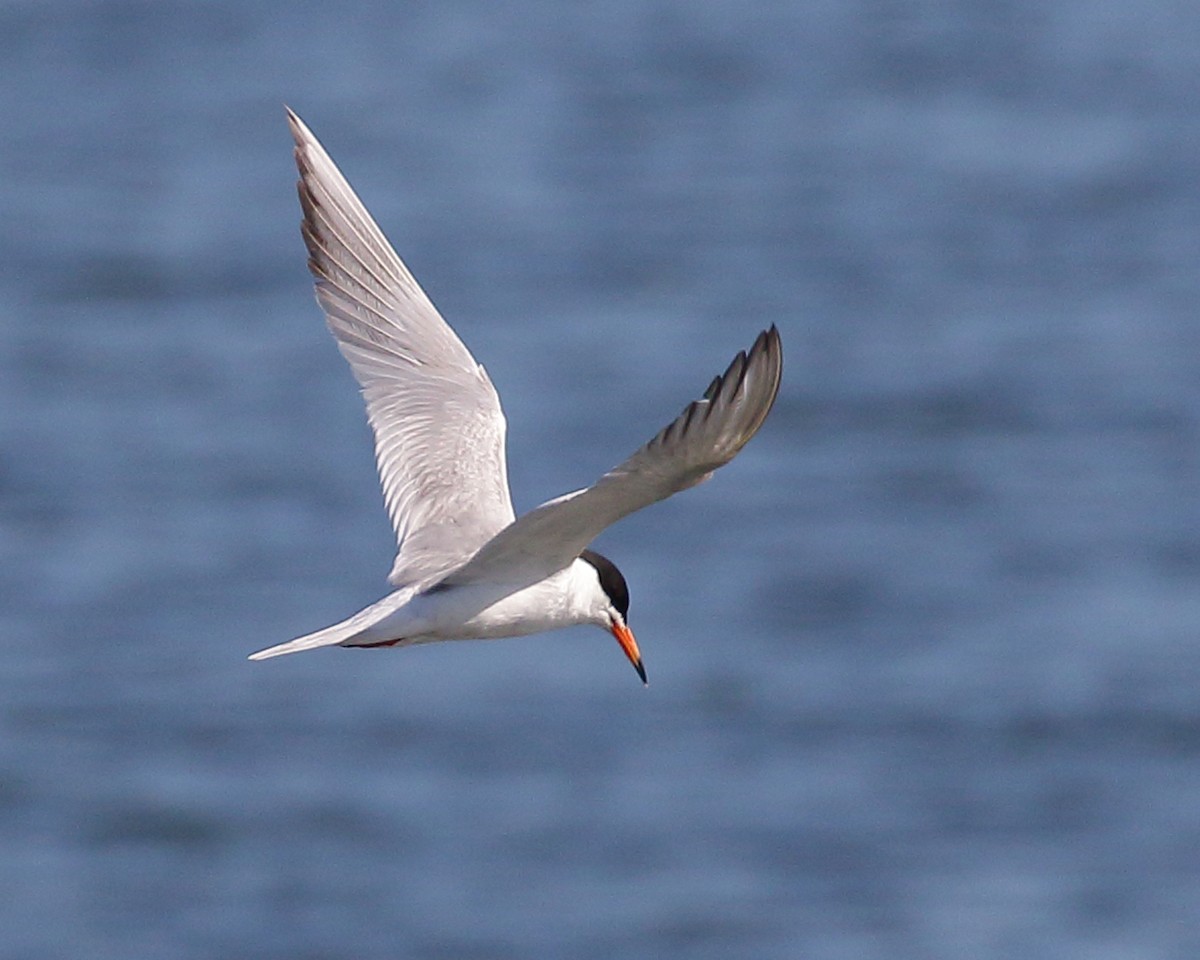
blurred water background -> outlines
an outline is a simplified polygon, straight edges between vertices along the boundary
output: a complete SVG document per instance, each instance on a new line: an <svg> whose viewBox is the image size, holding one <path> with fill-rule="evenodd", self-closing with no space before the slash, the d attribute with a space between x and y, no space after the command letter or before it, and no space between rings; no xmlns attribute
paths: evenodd
<svg viewBox="0 0 1200 960"><path fill-rule="evenodd" d="M0 953L2 958L660 958L1193 958L1200 955L1200 325L1200 11L1176 1L950 2L376 3L9 0L0 6ZM773 417L740 459L708 484L622 523L598 543L624 570L652 685L644 691L612 640L596 630L390 652L325 651L254 665L246 653L336 620L381 595L393 548L357 391L314 306L300 239L284 101L322 138L434 300L490 372L507 406L512 484L518 510L589 482L664 424L770 322L784 333L786 381Z"/></svg>

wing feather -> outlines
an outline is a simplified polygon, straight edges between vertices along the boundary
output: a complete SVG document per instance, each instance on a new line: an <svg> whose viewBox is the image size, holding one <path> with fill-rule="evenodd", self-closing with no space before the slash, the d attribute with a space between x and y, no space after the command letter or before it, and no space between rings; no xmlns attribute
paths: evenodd
<svg viewBox="0 0 1200 960"><path fill-rule="evenodd" d="M287 112L300 176L298 191L303 214L302 231L319 301L330 329L362 389L376 444L376 457L386 507L397 537L398 551L389 579L396 586L435 579L459 565L514 519L504 459L506 425L498 396L488 376L442 317L395 252L329 156L301 120L289 108Z"/></svg>
<svg viewBox="0 0 1200 960"><path fill-rule="evenodd" d="M782 345L775 325L760 334L749 352L739 352L724 373L713 380L702 398L689 404L680 415L627 460L604 475L593 486L552 500L530 511L493 537L468 563L445 579L448 584L501 578L527 584L535 582L569 565L600 532L626 515L697 484L734 457L762 426L777 396L782 374Z"/></svg>

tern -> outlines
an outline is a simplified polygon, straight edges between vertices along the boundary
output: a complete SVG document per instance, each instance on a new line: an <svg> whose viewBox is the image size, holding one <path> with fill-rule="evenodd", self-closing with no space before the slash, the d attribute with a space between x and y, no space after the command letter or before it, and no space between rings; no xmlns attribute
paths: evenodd
<svg viewBox="0 0 1200 960"><path fill-rule="evenodd" d="M318 647L399 647L446 640L519 636L579 624L594 624L612 633L643 682L647 678L637 643L628 625L629 591L623 575L610 560L588 548L595 537L620 518L705 480L719 467L729 462L762 426L777 396L782 372L782 342L774 325L759 334L749 350L740 352L702 395L644 446L589 487L551 500L516 518L507 482L505 446L506 421L489 375L437 311L316 138L294 112L286 111L295 146L303 234L318 299L328 325L363 392L385 503L399 546L388 580L394 591L342 622L250 655L255 661Z"/></svg>

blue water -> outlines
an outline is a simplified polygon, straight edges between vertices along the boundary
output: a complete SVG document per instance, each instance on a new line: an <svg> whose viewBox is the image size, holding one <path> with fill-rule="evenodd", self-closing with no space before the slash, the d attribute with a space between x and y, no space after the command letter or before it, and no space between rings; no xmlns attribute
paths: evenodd
<svg viewBox="0 0 1200 960"><path fill-rule="evenodd" d="M0 5L0 957L9 958L760 958L859 960L994 958L1188 958L1200 956L1200 121L1200 12L1171 0L974 3L445 3L17 2ZM624 570L651 685L644 691L612 640L596 630L388 652L325 651L253 665L246 653L337 620L383 593L392 550L357 392L313 304L300 239L284 101L324 140L433 298L493 376L508 413L511 481L518 510L589 482L655 432L769 322L783 331L784 391L762 434L714 481L622 523L598 543Z"/></svg>

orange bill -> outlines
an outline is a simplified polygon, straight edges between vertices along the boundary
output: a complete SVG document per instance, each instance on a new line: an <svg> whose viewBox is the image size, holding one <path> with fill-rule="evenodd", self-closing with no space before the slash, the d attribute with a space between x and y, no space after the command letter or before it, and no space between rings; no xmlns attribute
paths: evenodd
<svg viewBox="0 0 1200 960"><path fill-rule="evenodd" d="M639 648L632 632L623 624L618 623L612 626L611 631L637 672L644 685L648 683Z"/></svg>

